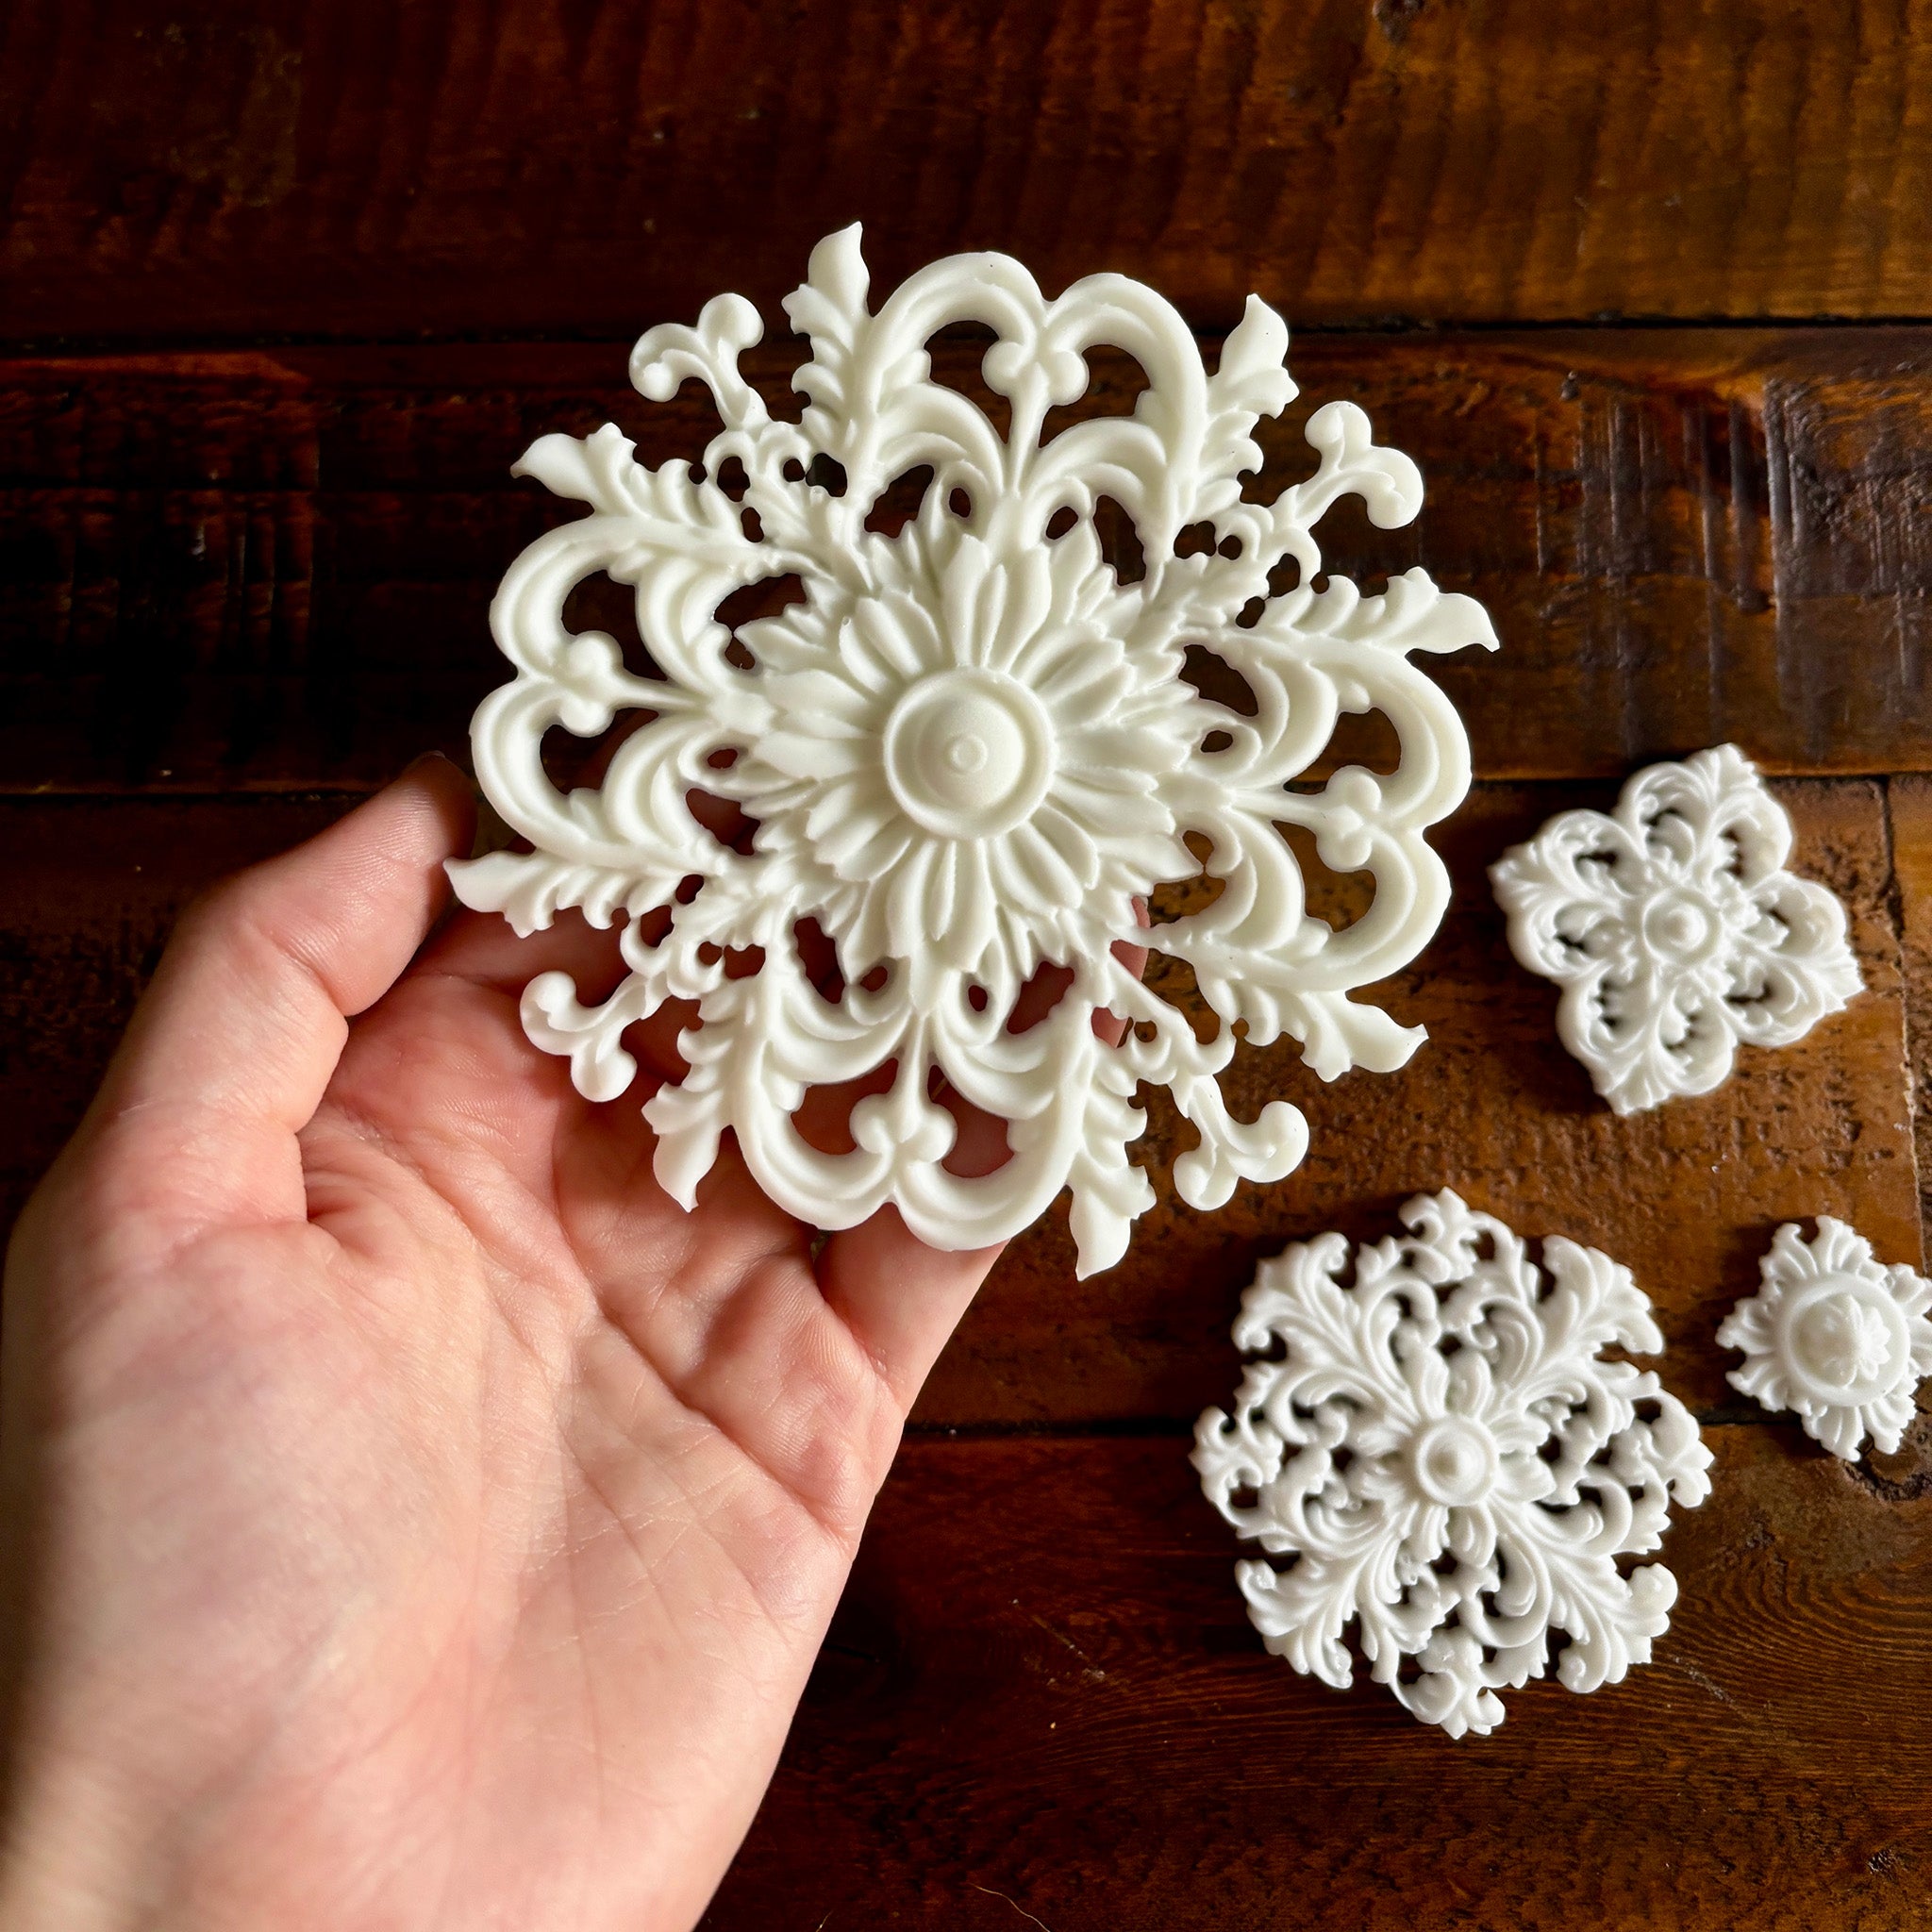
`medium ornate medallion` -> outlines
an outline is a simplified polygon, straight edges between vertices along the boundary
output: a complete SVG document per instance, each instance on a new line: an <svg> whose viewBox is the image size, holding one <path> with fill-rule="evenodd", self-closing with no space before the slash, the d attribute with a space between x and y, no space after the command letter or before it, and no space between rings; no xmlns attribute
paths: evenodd
<svg viewBox="0 0 1932 1932"><path fill-rule="evenodd" d="M1192 1461L1215 1507L1267 1556L1237 1563L1237 1578L1268 1649L1341 1690L1352 1683L1347 1625L1372 1671L1415 1716L1456 1736L1491 1731L1505 1717L1497 1690L1544 1674L1552 1638L1564 1639L1556 1674L1574 1692L1619 1681L1667 1628L1677 1584L1662 1564L1620 1561L1657 1550L1673 1502L1690 1507L1706 1499L1710 1456L1690 1413L1646 1371L1600 1357L1606 1346L1656 1354L1663 1340L1627 1268L1560 1237L1542 1242L1540 1268L1513 1230L1446 1191L1412 1198L1401 1210L1408 1235L1357 1248L1329 1233L1260 1264L1233 1333L1251 1361L1230 1414L1213 1408L1200 1418Z"/></svg>

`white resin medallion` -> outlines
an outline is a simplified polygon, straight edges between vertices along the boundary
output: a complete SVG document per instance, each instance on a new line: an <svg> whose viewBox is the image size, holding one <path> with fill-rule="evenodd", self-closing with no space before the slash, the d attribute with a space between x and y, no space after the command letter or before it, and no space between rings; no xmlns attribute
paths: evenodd
<svg viewBox="0 0 1932 1932"><path fill-rule="evenodd" d="M1932 1286L1907 1266L1877 1263L1869 1241L1834 1218L1820 1216L1814 1240L1807 1243L1796 1223L1781 1225L1760 1263L1761 1291L1737 1304L1717 1331L1719 1346L1745 1351L1746 1359L1727 1379L1769 1411L1795 1410L1807 1433L1838 1457L1856 1459L1868 1432L1880 1452L1895 1452L1913 1415L1916 1384L1932 1370Z"/></svg>
<svg viewBox="0 0 1932 1932"><path fill-rule="evenodd" d="M1690 1507L1705 1500L1711 1457L1690 1413L1645 1370L1598 1357L1607 1345L1655 1354L1663 1340L1627 1268L1560 1237L1543 1241L1539 1268L1515 1232L1446 1191L1411 1199L1401 1211L1408 1235L1355 1249L1332 1232L1260 1264L1233 1332L1238 1345L1254 1355L1230 1414L1209 1409L1198 1422L1192 1461L1215 1507L1274 1559L1241 1560L1235 1574L1267 1649L1341 1690L1353 1679L1345 1626L1380 1681L1417 1717L1456 1736L1491 1731L1505 1717L1496 1690L1544 1674L1552 1636L1567 1638L1556 1669L1562 1684L1580 1693L1621 1679L1666 1629L1677 1585L1661 1563L1626 1567L1618 1559L1657 1550L1673 1502Z"/></svg>
<svg viewBox="0 0 1932 1932"><path fill-rule="evenodd" d="M1792 841L1790 820L1738 749L1727 745L1647 768L1625 784L1613 815L1580 809L1560 813L1491 869L1496 898L1508 915L1509 944L1521 964L1563 988L1557 1024L1564 1045L1589 1071L1596 1090L1620 1115L1649 1108L1672 1097L1707 1092L1728 1077L1738 1044L1789 1046L1850 1000L1862 986L1842 908L1826 889L1784 870Z"/></svg>
<svg viewBox="0 0 1932 1932"><path fill-rule="evenodd" d="M570 906L621 933L629 977L594 1008L555 972L526 989L523 1024L594 1100L615 1099L636 1074L622 1032L673 998L698 1005L680 1043L689 1073L646 1100L660 1183L689 1207L728 1128L765 1191L817 1227L848 1227L891 1202L928 1243L967 1249L1012 1236L1069 1185L1083 1274L1117 1260L1153 1190L1125 1151L1143 1127L1137 1085L1165 1085L1200 1139L1175 1164L1177 1191L1201 1209L1295 1167L1308 1139L1301 1112L1276 1100L1251 1124L1228 1117L1217 1081L1237 1045L1292 1036L1321 1076L1401 1066L1424 1035L1349 997L1413 959L1441 920L1448 880L1424 836L1467 791L1469 746L1454 708L1407 656L1496 641L1483 609L1412 569L1374 597L1324 569L1312 526L1351 493L1384 528L1410 521L1423 497L1414 463L1374 443L1360 409L1332 402L1308 420L1315 472L1268 502L1243 501L1240 480L1261 461L1251 430L1291 400L1284 324L1255 299L1209 374L1183 318L1151 290L1117 275L1089 277L1049 303L1019 263L999 255L962 256L921 270L872 313L856 227L824 241L786 310L813 350L792 385L808 399L800 423L774 419L737 364L762 328L749 302L721 295L692 326L654 327L633 352L633 382L659 401L692 378L709 388L724 428L691 462L642 469L618 429L540 438L518 467L591 511L539 539L512 564L491 609L493 636L517 674L475 715L475 765L493 807L536 849L452 866L459 896L530 932ZM1286 825L1310 833L1326 866L1373 874L1373 908L1341 931L1310 915ZM650 667L630 669L612 637L565 625L567 593L596 572L631 587ZM1402 754L1391 774L1347 764L1319 786L1303 780L1345 713L1373 711L1393 724ZM853 1109L851 1152L820 1152L793 1125L806 1093L891 1068L891 1085ZM992 329L981 370L1009 425L933 377L926 343L962 323ZM1148 379L1129 414L1049 425L1089 388L1087 350L1124 349ZM1152 946L1186 963L1220 1026L1208 1040L1115 956L1116 942ZM597 788L559 792L541 763L548 729L593 738L637 714ZM957 1128L945 1090L1008 1123L1008 1159L978 1178L947 1170ZM730 634L716 612L741 587L791 577L803 598ZM1125 579L1103 559L1094 513L1107 499L1131 519L1145 572ZM1207 871L1224 887L1203 910L1143 927L1149 896ZM889 485L929 469L921 508L895 535L867 525ZM1190 649L1218 658L1253 709L1209 701L1183 675ZM1010 1027L1022 989L1052 964L1072 982L1038 1024ZM730 846L693 816L694 793L736 805L757 829ZM808 974L797 935L811 921L837 950L837 981ZM1116 1048L1094 1026L1104 1009L1129 1026ZM1296 583L1272 595L1269 574L1289 562Z"/></svg>

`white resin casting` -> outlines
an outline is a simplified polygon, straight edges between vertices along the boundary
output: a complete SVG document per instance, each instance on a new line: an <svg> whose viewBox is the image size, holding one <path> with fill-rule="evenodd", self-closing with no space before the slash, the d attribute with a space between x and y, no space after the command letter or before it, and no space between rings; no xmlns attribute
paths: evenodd
<svg viewBox="0 0 1932 1932"><path fill-rule="evenodd" d="M1411 1235L1355 1250L1330 1232L1260 1265L1233 1332L1240 1347L1269 1357L1250 1363L1230 1416L1211 1409L1199 1420L1192 1459L1210 1501L1273 1558L1238 1562L1237 1578L1268 1649L1341 1690L1352 1681L1346 1624L1380 1681L1416 1716L1456 1736L1491 1731L1505 1717L1496 1690L1544 1674L1551 1635L1567 1637L1557 1675L1574 1692L1618 1681L1667 1628L1676 1581L1660 1563L1620 1569L1619 1558L1657 1549L1672 1502L1695 1507L1707 1495L1710 1456L1690 1413L1647 1371L1597 1357L1607 1344L1654 1354L1663 1341L1627 1268L1560 1237L1542 1242L1541 1271L1510 1228L1447 1191L1407 1202L1401 1217Z"/></svg>
<svg viewBox="0 0 1932 1932"><path fill-rule="evenodd" d="M536 441L518 467L591 511L538 540L512 564L492 608L493 636L517 671L475 718L475 764L491 803L537 849L452 867L460 897L529 931L573 905L600 925L625 911L625 982L593 1009L555 972L526 989L523 1023L593 1100L622 1094L636 1072L620 1034L674 996L699 1003L681 1042L690 1073L648 1100L659 1181L689 1207L727 1127L768 1194L819 1227L850 1226L890 1201L928 1243L964 1249L1012 1236L1071 1182L1082 1273L1115 1261L1153 1191L1124 1151L1143 1126L1136 1083L1165 1084L1200 1136L1174 1169L1180 1195L1201 1209L1292 1169L1307 1144L1303 1116L1277 1100L1251 1125L1230 1119L1217 1087L1240 1022L1257 1044L1289 1032L1321 1075L1400 1066L1424 1035L1347 997L1412 959L1440 922L1448 882L1424 834L1465 795L1469 749L1454 708L1404 654L1495 642L1482 608L1412 569L1374 597L1323 571L1311 526L1349 492L1386 528L1410 520L1423 497L1414 463L1374 443L1360 409L1331 402L1308 422L1316 473L1267 504L1241 500L1239 478L1260 462L1252 426L1292 398L1282 321L1255 299L1209 374L1181 316L1140 283L1095 275L1048 303L1019 263L995 254L941 260L912 276L873 315L856 227L824 241L785 309L813 348L793 384L809 400L799 425L774 419L737 366L762 325L741 296L710 301L696 325L653 327L632 355L635 386L661 401L692 377L709 386L724 426L701 458L643 470L617 428ZM635 587L639 631L662 677L633 675L610 636L565 627L565 595L594 572ZM1086 350L1104 343L1131 353L1149 381L1131 412L1041 433L1048 411L1087 390ZM1343 931L1309 916L1285 824L1311 832L1325 865L1374 875L1374 908ZM1394 724L1402 759L1391 776L1353 766L1292 791L1344 713L1379 709ZM617 748L600 789L558 792L540 756L549 727L589 737L641 710L650 719ZM852 1110L853 1152L816 1152L792 1124L806 1091L891 1066L891 1085ZM929 339L964 322L991 326L983 377L1010 411L1009 430L930 374ZM1113 957L1115 941L1148 944L1187 962L1222 1025L1209 1041ZM956 1128L939 1080L1009 1124L1007 1163L980 1179L946 1170ZM1143 931L1135 902L1205 869L1181 841L1191 832L1224 890L1208 908ZM804 601L730 634L714 613L737 588L794 575ZM1190 645L1220 657L1253 691L1252 715L1205 699L1181 675ZM1103 559L1092 514L1104 497L1132 517L1145 575L1123 582ZM930 467L922 508L896 537L867 529L867 516L893 480ZM691 815L694 791L733 801L758 826L745 852L727 847ZM1073 980L1043 1022L1009 1028L1019 991L1050 960ZM802 963L795 932L809 919L835 943L841 984L822 993ZM1130 1024L1118 1049L1095 1034L1101 1008ZM1269 572L1288 558L1299 584L1271 597Z"/></svg>
<svg viewBox="0 0 1932 1932"><path fill-rule="evenodd" d="M1888 1267L1875 1261L1870 1242L1837 1219L1820 1216L1814 1240L1807 1244L1795 1223L1780 1226L1760 1264L1760 1292L1739 1302L1716 1333L1720 1346L1745 1351L1746 1360L1727 1379L1767 1409L1797 1411L1807 1433L1838 1457L1856 1459L1868 1431L1881 1452L1895 1452L1914 1413L1914 1393L1920 1378L1932 1371L1932 1286L1903 1263Z"/></svg>
<svg viewBox="0 0 1932 1932"><path fill-rule="evenodd" d="M1563 1044L1589 1071L1597 1091L1619 1115L1645 1109L1674 1096L1709 1092L1730 1074L1737 1042L1789 1046L1860 991L1860 974L1847 941L1844 909L1826 889L1783 870L1792 841L1790 819L1740 752L1729 745L1642 770L1624 786L1613 816L1583 809L1562 812L1491 869L1496 898L1507 914L1510 946L1521 964L1564 988L1557 1023Z"/></svg>

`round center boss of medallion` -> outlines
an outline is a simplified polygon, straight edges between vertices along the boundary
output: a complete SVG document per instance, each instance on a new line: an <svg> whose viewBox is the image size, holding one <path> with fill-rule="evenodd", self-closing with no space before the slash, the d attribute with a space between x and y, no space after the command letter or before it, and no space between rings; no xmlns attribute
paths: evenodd
<svg viewBox="0 0 1932 1932"><path fill-rule="evenodd" d="M1869 1400L1888 1391L1909 1346L1903 1317L1888 1294L1855 1277L1827 1276L1790 1311L1788 1332L1792 1367L1815 1394L1841 1402Z"/></svg>
<svg viewBox="0 0 1932 1932"><path fill-rule="evenodd" d="M1694 963L1712 951L1722 933L1709 909L1688 892L1667 891L1656 896L1643 910L1642 936L1653 953L1669 962Z"/></svg>
<svg viewBox="0 0 1932 1932"><path fill-rule="evenodd" d="M884 766L892 793L908 816L934 834L961 839L996 835L1025 820L1043 797L1055 770L1052 725L1040 703L1026 688L997 672L966 667L929 675L910 687L896 704L884 733Z"/></svg>
<svg viewBox="0 0 1932 1932"><path fill-rule="evenodd" d="M1417 1483L1431 1500L1449 1507L1467 1506L1483 1500L1494 1483L1499 1464L1494 1442L1487 1427L1473 1419L1447 1415L1426 1425L1413 1440L1413 1466Z"/></svg>

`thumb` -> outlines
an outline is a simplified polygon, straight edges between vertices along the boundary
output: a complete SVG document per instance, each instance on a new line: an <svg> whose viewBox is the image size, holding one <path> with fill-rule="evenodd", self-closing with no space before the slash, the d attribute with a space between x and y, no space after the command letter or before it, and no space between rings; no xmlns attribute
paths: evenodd
<svg viewBox="0 0 1932 1932"><path fill-rule="evenodd" d="M375 1002L403 972L448 898L443 860L469 848L474 811L468 780L449 760L431 757L311 841L225 881L189 909L175 932L82 1129L82 1135L125 1134L183 1184L143 1192L144 1200L174 1200L198 1220L242 1209L280 1219L305 1211L296 1134L314 1112L341 1055L349 1018Z"/></svg>

